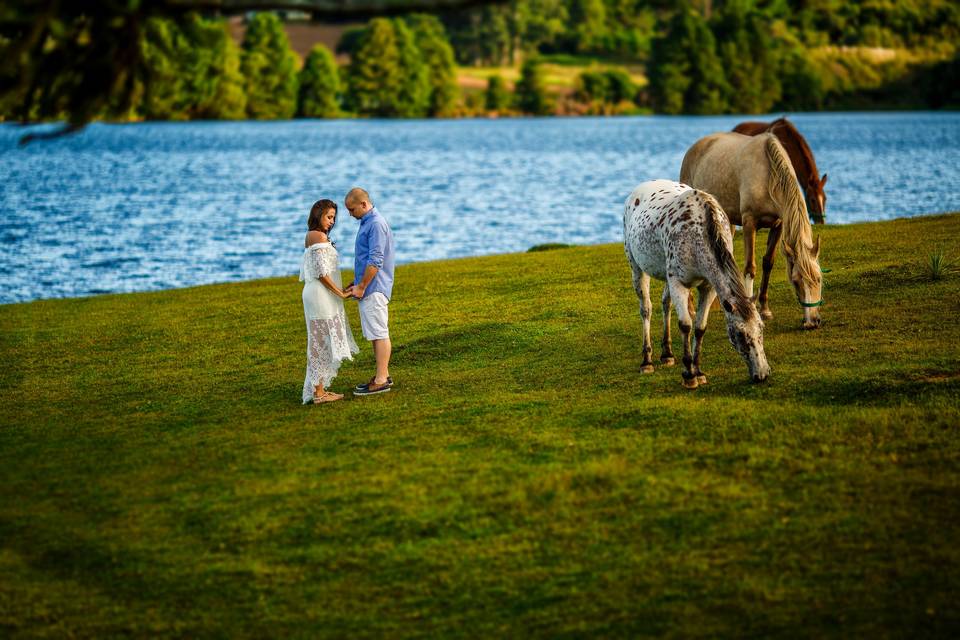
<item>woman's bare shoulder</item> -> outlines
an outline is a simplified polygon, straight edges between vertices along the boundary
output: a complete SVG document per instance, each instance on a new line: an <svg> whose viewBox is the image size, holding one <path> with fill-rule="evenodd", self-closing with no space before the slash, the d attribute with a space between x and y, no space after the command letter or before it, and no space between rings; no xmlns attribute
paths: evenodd
<svg viewBox="0 0 960 640"><path fill-rule="evenodd" d="M314 244L322 242L327 242L328 240L327 234L317 230L312 230L307 233L305 241L305 246L308 247Z"/></svg>

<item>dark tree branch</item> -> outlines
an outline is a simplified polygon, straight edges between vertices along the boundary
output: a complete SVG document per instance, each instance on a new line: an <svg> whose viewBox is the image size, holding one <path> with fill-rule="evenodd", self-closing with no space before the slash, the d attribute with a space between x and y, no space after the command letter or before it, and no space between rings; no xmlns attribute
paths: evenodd
<svg viewBox="0 0 960 640"><path fill-rule="evenodd" d="M141 72L140 44L144 25L153 17L180 19L194 11L234 14L256 10L296 10L308 12L315 18L364 19L380 15L393 15L414 12L435 12L501 2L506 0L142 0L135 4L122 0L26 0L17 6L0 8L0 101L13 101L12 112L23 125L38 120L66 120L67 124L55 130L24 135L19 143L55 138L79 131L93 119L123 117L134 101L135 81Z"/></svg>

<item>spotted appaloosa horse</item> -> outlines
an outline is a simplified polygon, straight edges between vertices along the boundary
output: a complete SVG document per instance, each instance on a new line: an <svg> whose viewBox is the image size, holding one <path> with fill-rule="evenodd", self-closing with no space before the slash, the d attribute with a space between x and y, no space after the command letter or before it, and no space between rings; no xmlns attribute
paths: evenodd
<svg viewBox="0 0 960 640"><path fill-rule="evenodd" d="M805 139L791 122L785 118L779 118L770 123L753 121L740 123L732 131L753 137L763 133L773 133L786 151L805 195L808 211L814 223L823 224L825 220L826 195L824 189L827 179L827 173L820 177L813 153Z"/></svg>
<svg viewBox="0 0 960 640"><path fill-rule="evenodd" d="M708 381L700 368L701 350L711 304L718 295L726 315L728 336L734 347L747 363L753 381L762 382L770 373L763 346L763 324L746 291L732 252L733 241L729 229L729 220L715 199L706 193L669 180L657 180L640 184L625 201L624 230L625 252L633 274L633 284L639 299L643 330L643 360L641 371L648 374L653 371L650 325L652 310L649 290L650 276L666 282L662 298L663 332L661 362L667 366L674 363L670 342L670 303L672 298L677 313L684 346L682 379L684 387L693 388ZM698 306L694 325L688 305L693 287L699 291ZM695 335L691 355L691 329Z"/></svg>
<svg viewBox="0 0 960 640"><path fill-rule="evenodd" d="M765 320L773 317L768 305L767 291L778 242L782 237L781 247L787 261L787 274L803 312L803 328L814 329L820 325L822 277L819 263L820 239L813 240L805 202L787 154L774 135L768 133L752 137L734 133L721 132L706 136L690 147L683 159L680 176L681 181L714 196L732 222L743 226L745 288L751 297L756 274L755 241L757 228L769 228L766 253L762 261L763 272L758 299L761 316Z"/></svg>

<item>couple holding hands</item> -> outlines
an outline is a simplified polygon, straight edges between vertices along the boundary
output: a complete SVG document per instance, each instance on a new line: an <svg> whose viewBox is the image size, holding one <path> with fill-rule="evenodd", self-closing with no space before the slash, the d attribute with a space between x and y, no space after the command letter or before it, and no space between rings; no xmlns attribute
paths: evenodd
<svg viewBox="0 0 960 640"><path fill-rule="evenodd" d="M360 188L354 188L346 195L344 203L350 215L360 222L355 245L354 282L342 288L338 252L328 236L336 222L337 206L332 200L319 200L311 208L299 281L304 282L302 297L307 329L307 364L302 396L303 403L324 403L342 399L344 395L329 391L329 386L344 359L351 359L359 350L351 332L344 309L343 300L353 298L358 300L363 337L372 343L376 362L376 373L370 380L355 387L353 395L362 396L389 392L393 383L388 370L391 348L388 326L388 307L392 290L394 270L394 250L392 233L386 221L372 204L368 193Z"/></svg>

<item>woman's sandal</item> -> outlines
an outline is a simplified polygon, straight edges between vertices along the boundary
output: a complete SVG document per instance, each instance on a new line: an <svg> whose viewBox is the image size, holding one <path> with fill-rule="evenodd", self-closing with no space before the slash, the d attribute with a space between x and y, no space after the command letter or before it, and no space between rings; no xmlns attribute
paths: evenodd
<svg viewBox="0 0 960 640"><path fill-rule="evenodd" d="M322 394L313 396L313 403L316 404L336 401L340 400L344 397L343 394L331 393L333 392L325 391Z"/></svg>

